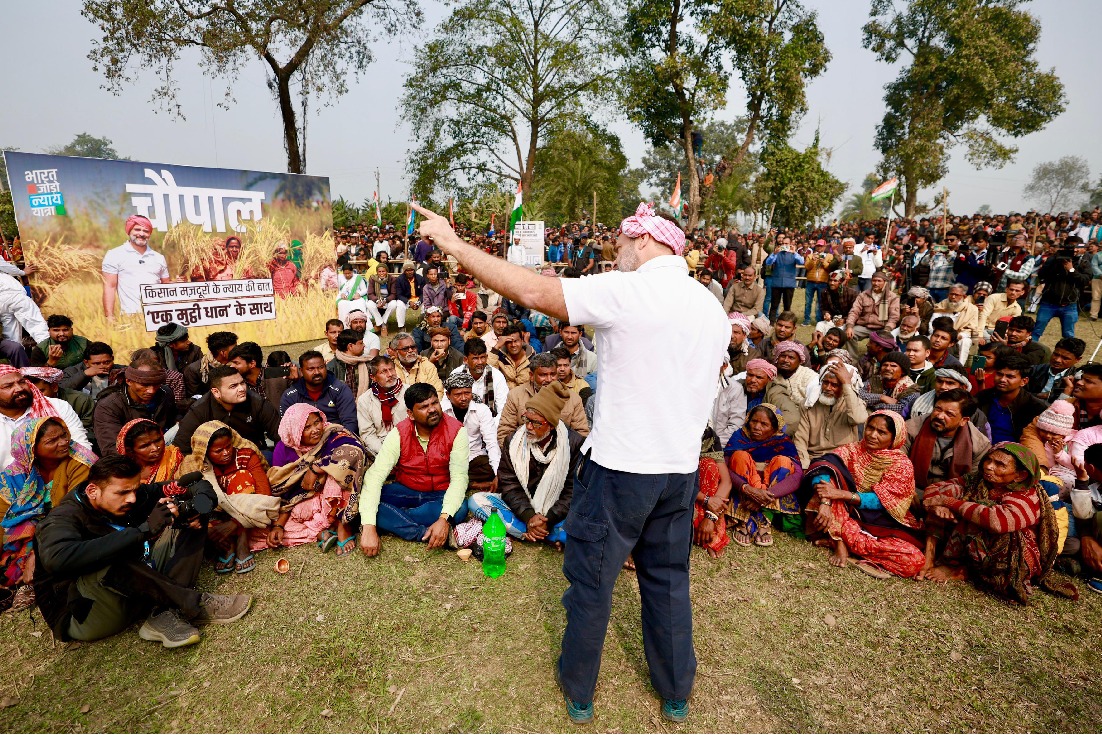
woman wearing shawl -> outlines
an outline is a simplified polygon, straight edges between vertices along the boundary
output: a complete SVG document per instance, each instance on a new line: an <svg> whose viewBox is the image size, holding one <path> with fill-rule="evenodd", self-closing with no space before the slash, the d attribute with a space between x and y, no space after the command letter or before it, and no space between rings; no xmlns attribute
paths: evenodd
<svg viewBox="0 0 1102 735"><path fill-rule="evenodd" d="M199 425L191 439L191 452L181 465L181 475L199 471L215 489L219 502L218 508L209 525L208 538L223 551L215 566L215 572L221 574L235 571L240 575L255 569L255 561L249 549L266 549L266 531L279 511L281 504L278 498L273 498L267 476L268 466L257 447L220 421L209 421Z"/></svg>
<svg viewBox="0 0 1102 735"><path fill-rule="evenodd" d="M1078 591L1068 579L1051 570L1059 551L1059 529L1049 497L1041 485L1041 469L1036 455L1019 443L1005 442L995 446L984 459L980 470L955 479L931 485L926 490L923 503L928 512L930 541L927 546L926 563L919 578L938 581L971 577L981 586L1002 597L1026 603L1035 586L1071 599L1078 599ZM934 565L938 545L943 544L941 554Z"/></svg>
<svg viewBox="0 0 1102 735"><path fill-rule="evenodd" d="M3 546L0 552L0 586L9 587L29 583L33 575L33 539L37 523L76 486L87 479L90 467L98 459L90 450L72 441L67 426L56 417L33 418L13 432L11 453L13 461L0 475L0 508L2 512Z"/></svg>
<svg viewBox="0 0 1102 735"><path fill-rule="evenodd" d="M324 554L336 544L338 557L350 555L356 548L350 526L358 516L358 499L364 471L365 453L361 440L338 424L328 423L323 413L309 404L295 404L287 409L279 426L280 441L275 446L269 478L273 494L282 500L283 507L267 539L267 546L295 546L315 541Z"/></svg>
<svg viewBox="0 0 1102 735"><path fill-rule="evenodd" d="M148 419L138 418L130 421L122 427L116 441L116 452L137 462L141 468L141 483L167 482L177 479L180 475L180 467L184 457L178 448L165 442L164 433L158 424Z"/></svg>
<svg viewBox="0 0 1102 735"><path fill-rule="evenodd" d="M731 478L724 461L724 457L719 440L715 432L710 427L705 429L698 468L698 489L693 516L694 542L698 545L704 547L711 558L717 558L730 540L726 532L726 510L731 490Z"/></svg>
<svg viewBox="0 0 1102 735"><path fill-rule="evenodd" d="M813 529L830 537L817 545L833 546L832 566L846 566L851 554L864 559L858 566L861 570L878 577L885 577L885 571L903 577L915 577L925 565L922 544L915 534L920 525L909 509L915 492L913 465L902 447L907 436L902 415L890 410L880 410L871 414L865 424L864 436L860 441L843 445L811 463L807 473L814 496L808 506Z"/></svg>
<svg viewBox="0 0 1102 735"><path fill-rule="evenodd" d="M859 397L865 402L870 413L886 410L893 411L907 419L912 404L918 397L922 389L909 377L910 361L903 352L889 352L881 361L878 375L872 376L866 390L859 393Z"/></svg>
<svg viewBox="0 0 1102 735"><path fill-rule="evenodd" d="M734 433L724 449L733 489L731 514L734 522L734 541L741 546L772 546L771 523L764 514L766 510L787 514L799 514L800 508L795 496L803 474L795 445L785 433L785 423L781 409L770 403L761 403L748 413L745 425Z"/></svg>

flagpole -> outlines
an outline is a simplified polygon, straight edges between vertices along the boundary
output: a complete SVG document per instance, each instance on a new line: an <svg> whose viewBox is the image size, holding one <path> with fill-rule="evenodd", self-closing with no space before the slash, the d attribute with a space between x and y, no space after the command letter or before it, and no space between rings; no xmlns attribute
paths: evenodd
<svg viewBox="0 0 1102 735"><path fill-rule="evenodd" d="M892 190L889 208L889 212L887 226L886 230L885 247L890 246L891 236L891 224L893 216L894 204L894 197L895 191L898 187Z"/></svg>

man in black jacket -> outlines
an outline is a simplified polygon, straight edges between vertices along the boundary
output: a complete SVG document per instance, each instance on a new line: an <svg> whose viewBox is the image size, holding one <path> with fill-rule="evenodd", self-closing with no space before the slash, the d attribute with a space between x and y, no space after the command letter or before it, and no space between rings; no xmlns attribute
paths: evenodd
<svg viewBox="0 0 1102 735"><path fill-rule="evenodd" d="M1078 272L1069 258L1062 256L1048 259L1038 272L1038 280L1044 287L1038 308L1036 325L1032 334L1033 341L1040 341L1049 322L1054 318L1060 319L1063 338L1074 337L1076 324L1078 320L1080 291L1088 285L1091 277L1089 273Z"/></svg>
<svg viewBox="0 0 1102 735"><path fill-rule="evenodd" d="M177 524L181 493L209 512L217 501L212 486L196 474L193 483L186 490L176 483L141 484L139 465L127 457L117 455L100 460L91 468L87 482L77 486L37 525L35 539L37 566L34 583L37 606L57 639L90 641L114 635L147 614L138 636L173 648L198 643L199 633L192 623L229 623L244 617L251 604L251 596L201 593L194 588L202 560L206 534L205 522L197 518L186 524Z"/></svg>
<svg viewBox="0 0 1102 735"><path fill-rule="evenodd" d="M244 377L232 366L220 366L209 369L210 390L192 405L188 412L180 421L178 430L173 442L185 455L191 453L191 438L198 427L207 421L219 421L232 429L263 451L267 448L266 437L271 439L273 444L279 440L278 429L280 418L277 408L254 391L248 388Z"/></svg>
<svg viewBox="0 0 1102 735"><path fill-rule="evenodd" d="M165 386L166 374L155 357L151 356L147 359L136 359L125 371L125 381L121 384L109 386L98 395L93 415L96 432L96 440L102 455L115 454L115 442L123 426L135 418L148 418L166 431L176 424L178 417L176 402L170 390Z"/></svg>

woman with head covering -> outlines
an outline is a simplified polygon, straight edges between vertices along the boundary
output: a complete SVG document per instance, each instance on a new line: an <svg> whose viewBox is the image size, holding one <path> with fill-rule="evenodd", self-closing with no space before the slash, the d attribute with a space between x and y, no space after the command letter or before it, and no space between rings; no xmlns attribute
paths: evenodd
<svg viewBox="0 0 1102 735"><path fill-rule="evenodd" d="M66 425L56 417L33 418L12 433L12 462L0 475L0 505L3 546L0 550L0 585L10 587L30 582L33 574L33 539L37 523L76 486L87 479L90 467L98 459L90 450L72 441Z"/></svg>
<svg viewBox="0 0 1102 735"><path fill-rule="evenodd" d="M173 445L166 444L163 430L152 420L141 418L130 420L123 426L117 438L115 447L118 454L126 456L138 463L141 468L141 479L142 483L167 482L177 479L180 475L180 467L184 457L181 451Z"/></svg>
<svg viewBox="0 0 1102 735"><path fill-rule="evenodd" d="M207 537L224 552L215 565L215 573L247 573L255 569L255 561L249 547L266 548L266 531L282 507L279 499L273 498L267 476L268 465L256 446L220 421L209 421L200 425L191 437L191 452L181 465L181 475L199 471L214 488L219 500L217 512L212 516Z"/></svg>
<svg viewBox="0 0 1102 735"><path fill-rule="evenodd" d="M919 396L921 389L910 377L910 361L903 352L890 352L880 360L879 374L873 376L864 390L860 391L859 396L865 403L870 413L884 410L893 411L906 418L909 414L911 405Z"/></svg>
<svg viewBox="0 0 1102 735"><path fill-rule="evenodd" d="M267 539L268 546L295 546L315 541L324 554L336 545L338 557L350 555L356 548L350 526L358 516L358 499L364 470L365 454L361 440L338 424L328 423L324 413L309 404L297 404L287 409L279 426L280 441L275 446L269 478L273 494L282 500L283 507Z"/></svg>
<svg viewBox="0 0 1102 735"><path fill-rule="evenodd" d="M970 577L981 586L1002 597L1026 603L1035 586L1071 599L1078 599L1078 593L1071 581L1051 570L1059 550L1059 530L1052 505L1040 482L1041 470L1036 455L1019 443L1005 442L994 446L985 458L979 471L927 487L923 502L929 514L926 562L920 578L938 581Z"/></svg>
<svg viewBox="0 0 1102 735"><path fill-rule="evenodd" d="M815 532L828 535L819 545L833 546L832 566L844 566L851 555L862 557L858 567L874 576L887 576L885 572L904 577L914 577L923 569L924 561L921 540L915 535L920 525L910 510L915 490L913 465L901 448L907 438L903 417L894 411L882 410L871 414L865 424L864 435L860 441L844 445L812 462L807 471L809 491L814 494L808 504L809 524Z"/></svg>
<svg viewBox="0 0 1102 735"><path fill-rule="evenodd" d="M795 445L785 432L785 421L782 411L773 404L763 403L748 412L745 425L732 435L724 450L733 488L731 503L735 542L742 546L772 546L771 523L763 511L793 515L800 513L800 507L795 495L803 475Z"/></svg>
<svg viewBox="0 0 1102 735"><path fill-rule="evenodd" d="M697 545L704 547L711 558L717 558L730 540L726 532L726 512L731 490L731 478L724 461L722 446L715 432L710 428L706 428L702 440L701 453L698 468L698 490L696 496L693 519L694 541Z"/></svg>

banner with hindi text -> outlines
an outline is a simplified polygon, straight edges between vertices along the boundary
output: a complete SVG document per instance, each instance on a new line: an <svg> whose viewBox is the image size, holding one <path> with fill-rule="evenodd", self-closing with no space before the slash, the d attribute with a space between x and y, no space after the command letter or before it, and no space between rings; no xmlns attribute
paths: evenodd
<svg viewBox="0 0 1102 735"><path fill-rule="evenodd" d="M129 350L154 345L154 331L167 320L188 326L192 341L202 346L206 335L214 331L234 331L240 340L270 346L319 338L325 320L336 316L336 276L329 181L325 177L9 152L4 153L25 260L40 269L28 278L32 293L45 315L65 314L73 319L76 333L110 342L123 362ZM140 222L128 232L127 221L133 214L148 218L151 232Z"/></svg>

